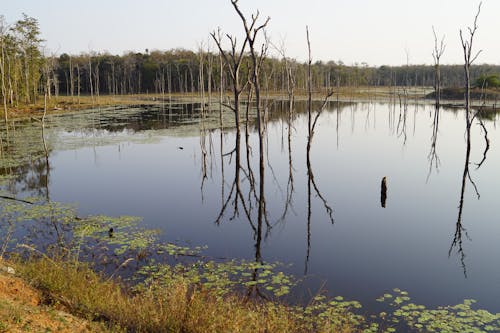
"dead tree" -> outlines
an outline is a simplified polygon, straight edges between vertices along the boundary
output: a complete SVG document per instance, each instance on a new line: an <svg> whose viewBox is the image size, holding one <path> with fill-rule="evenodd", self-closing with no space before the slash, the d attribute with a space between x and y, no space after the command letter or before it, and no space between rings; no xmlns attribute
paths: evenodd
<svg viewBox="0 0 500 333"><path fill-rule="evenodd" d="M471 148L471 125L480 110L473 115L470 106L470 68L472 64L477 58L481 52L481 50L475 53L472 50L473 40L478 27L477 24L477 20L480 13L482 3L480 3L474 21L473 27L468 27L469 34L469 38L465 41L462 30L460 30L460 37L464 55L465 90L466 128L466 154L463 172L461 182L461 190L459 204L459 208L454 237L448 253L450 256L454 248L457 248L457 252L460 256L460 259L464 274L466 276L465 256L462 243L462 236L464 233L467 237L467 232L462 223L462 216L464 205L464 197L467 180L471 183L479 200L480 195L477 187L471 177L469 169Z"/></svg>
<svg viewBox="0 0 500 333"><path fill-rule="evenodd" d="M97 105L98 103L99 105L100 87L100 82L99 67L100 63L98 55L96 58L96 63L94 67L94 82L95 80L94 87L94 92L96 96Z"/></svg>
<svg viewBox="0 0 500 333"><path fill-rule="evenodd" d="M465 84L465 103L466 115L467 129L469 130L473 119L470 108L470 68L472 64L477 58L482 51L481 49L477 52L473 53L473 43L474 37L478 27L477 24L477 20L480 13L482 2L481 2L478 7L477 13L475 17L473 27L468 27L469 37L468 39L464 39L463 32L460 28L460 37L464 55L464 62Z"/></svg>
<svg viewBox="0 0 500 333"><path fill-rule="evenodd" d="M69 71L70 89L70 93L72 102L73 102L74 92L74 83L72 59L70 55L69 57Z"/></svg>
<svg viewBox="0 0 500 333"><path fill-rule="evenodd" d="M77 74L77 91L78 101L78 105L80 105L80 101L81 87L81 74L79 65L77 62L76 66Z"/></svg>
<svg viewBox="0 0 500 333"><path fill-rule="evenodd" d="M255 100L259 133L262 133L262 124L260 104L260 85L259 74L263 58L265 54L265 45L263 45L260 53L258 56L255 48L255 44L259 31L265 28L271 18L268 16L263 24L257 26L257 22L259 17L259 11L257 11L255 15L251 14L251 19L249 23L237 5L238 0L231 0L232 4L242 21L246 35L246 39L249 45L250 55L252 62L252 67L251 80L255 94Z"/></svg>
<svg viewBox="0 0 500 333"><path fill-rule="evenodd" d="M248 41L246 37L238 51L237 47L237 38L226 33L226 35L229 40L231 45L231 49L229 54L223 49L221 37L219 29L217 36L213 31L211 34L219 50L219 51L228 67L232 83L233 97L233 105L226 105L234 112L235 118L235 125L238 132L240 128L240 104L239 99L244 87L241 86L240 78L239 74L244 53Z"/></svg>
<svg viewBox="0 0 500 333"><path fill-rule="evenodd" d="M440 115L439 113L441 94L441 83L440 60L446 48L445 40L444 35L441 39L439 43L436 32L433 25L432 29L434 37L434 49L432 53L434 61L434 80L435 102L435 108L433 122L433 130L431 138L431 148L430 152L428 156L430 167L429 165L428 179L430 175L434 165L438 170L440 162L437 152L437 141L439 125L439 119Z"/></svg>
<svg viewBox="0 0 500 333"><path fill-rule="evenodd" d="M92 64L91 60L92 56L93 55L89 54L89 68L88 72L89 78L90 90L92 102L92 105L94 105L94 92L93 88L92 71Z"/></svg>
<svg viewBox="0 0 500 333"><path fill-rule="evenodd" d="M221 52L219 52L219 68L220 66L219 81L219 120L221 131L223 131L223 107L224 89L225 91L224 82L224 59ZM221 34L220 29L219 28L217 32L218 33L217 37L220 41L221 39L220 33Z"/></svg>
<svg viewBox="0 0 500 333"><path fill-rule="evenodd" d="M207 51L207 61L208 59L207 66L207 77L208 107L208 112L211 112L212 94L212 81L213 61L213 56L211 52L209 43L208 42Z"/></svg>
<svg viewBox="0 0 500 333"><path fill-rule="evenodd" d="M434 37L434 49L432 54L434 61L434 70L435 68L434 77L435 103L437 109L439 108L441 95L441 80L440 63L440 59L444 53L446 46L444 42L445 36L442 37L439 44L436 32L433 25L432 29Z"/></svg>
<svg viewBox="0 0 500 333"><path fill-rule="evenodd" d="M203 43L200 43L198 55L199 65L199 89L201 100L201 111L203 116L204 116L205 110L205 97L204 80L205 82L204 73L204 48Z"/></svg>
<svg viewBox="0 0 500 333"><path fill-rule="evenodd" d="M251 81L254 93L255 93L255 104L257 115L257 123L259 139L259 189L258 212L257 237L261 237L263 220L265 217L265 201L264 197L265 193L264 188L265 179L264 154L264 147L263 130L260 100L260 82L259 77L261 65L267 49L267 45L263 44L259 55L255 49L255 44L259 31L265 28L271 17L268 17L263 24L257 25L259 16L259 12L252 16L249 23L237 5L238 0L231 0L232 5L240 17L245 31L246 37L249 47L252 64L251 73Z"/></svg>
<svg viewBox="0 0 500 333"><path fill-rule="evenodd" d="M5 34L6 28L3 16L0 16L0 33L1 53L0 70L2 85L1 89L2 89L3 106L4 110L4 116L6 125L8 121L7 98L7 90L5 82L7 77L5 70Z"/></svg>
<svg viewBox="0 0 500 333"><path fill-rule="evenodd" d="M235 156L235 171L234 180L229 194L223 205L215 223L219 224L230 202L234 208L232 219L239 215L239 204L243 207L245 214L251 223L250 213L247 207L241 187L240 181L242 169L241 164L241 146L240 115L240 96L246 84L242 86L240 80L240 70L244 52L248 42L246 38L241 45L241 49L237 47L237 38L226 33L226 37L229 39L231 46L229 53L223 49L220 28L217 33L213 32L210 34L214 40L219 50L219 54L223 59L229 70L232 83L233 97L233 101L232 105L224 105L233 111L235 116L235 125L236 129L235 148L229 153L222 156L232 156L233 152ZM221 101L222 99L222 88L221 90ZM221 123L222 121L222 110L221 112ZM252 229L256 230L253 224Z"/></svg>
<svg viewBox="0 0 500 333"><path fill-rule="evenodd" d="M322 112L326 106L329 98L333 95L333 91L329 91L326 96L322 105L315 115L314 120L312 117L312 61L308 27L306 25L306 30L308 49L308 57L307 76L308 98L307 102L308 112L308 143L307 148L308 154L311 147L312 141L314 134L314 130L318 120Z"/></svg>

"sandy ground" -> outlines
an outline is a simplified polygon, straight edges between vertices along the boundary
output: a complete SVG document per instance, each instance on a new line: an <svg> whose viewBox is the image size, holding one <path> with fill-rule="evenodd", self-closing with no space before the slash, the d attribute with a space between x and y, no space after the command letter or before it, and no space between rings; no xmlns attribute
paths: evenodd
<svg viewBox="0 0 500 333"><path fill-rule="evenodd" d="M31 287L24 281L12 274L6 272L6 266L0 263L0 332L106 332L99 325L74 316L63 311L63 307L44 305L42 294L37 290Z"/></svg>

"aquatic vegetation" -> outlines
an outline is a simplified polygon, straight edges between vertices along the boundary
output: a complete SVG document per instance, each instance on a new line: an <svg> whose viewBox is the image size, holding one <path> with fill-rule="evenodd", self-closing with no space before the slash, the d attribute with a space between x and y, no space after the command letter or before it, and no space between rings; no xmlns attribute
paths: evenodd
<svg viewBox="0 0 500 333"><path fill-rule="evenodd" d="M472 309L475 300L467 299L459 304L451 306L440 306L434 309L430 309L422 305L412 303L408 293L399 289L394 289L394 293L384 295L376 300L390 304L392 308L389 312L381 312L378 317L395 330L404 326L408 330L419 332L496 332L500 331L500 313L494 314L482 309Z"/></svg>
<svg viewBox="0 0 500 333"><path fill-rule="evenodd" d="M182 264L172 265L153 263L143 267L136 273L145 280L139 284L138 288L149 288L153 287L168 288L177 278L181 278L189 283L200 288L210 290L215 293L218 297L223 297L230 293L246 291L249 295L252 290L256 291L258 296L266 297L266 293L278 297L284 296L289 293L291 288L297 284L296 279L287 275L278 269L283 265L279 263L261 263L257 262L234 259L220 262L212 260L204 261L200 261L190 264Z"/></svg>

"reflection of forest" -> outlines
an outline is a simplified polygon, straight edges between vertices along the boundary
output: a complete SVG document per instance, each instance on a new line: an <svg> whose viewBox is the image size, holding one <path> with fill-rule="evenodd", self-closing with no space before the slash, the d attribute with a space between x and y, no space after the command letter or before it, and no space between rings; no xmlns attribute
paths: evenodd
<svg viewBox="0 0 500 333"><path fill-rule="evenodd" d="M110 133L121 133L128 130L132 133L150 130L179 129L183 134L199 135L199 124L202 120L200 115L201 103L172 103L167 104L144 105L139 107L121 107L84 111L51 117L47 119L45 133L49 153L56 147L65 147L64 139L58 139L58 132L77 133L82 136L92 137L98 131L103 134ZM47 185L47 164L42 137L41 124L34 120L13 120L9 122L8 129L3 125L1 131L1 144L0 176L10 179L4 183L3 188L13 195L20 194L32 196L45 196ZM288 120L288 114L287 110L288 102L276 100L269 103L268 121ZM206 114L203 118L205 130L212 130L219 127L219 116L217 111L210 114ZM294 102L294 114L307 113L305 101ZM120 140L125 140L127 136L111 140L100 140L99 144L115 143ZM331 102L326 110L333 110L336 103ZM256 127L255 122L250 118L250 129ZM348 103L340 103L339 108L347 107ZM72 145L68 143L68 147L75 148L81 145ZM231 118L231 113L227 112L224 117ZM225 125L231 122L225 121Z"/></svg>
<svg viewBox="0 0 500 333"><path fill-rule="evenodd" d="M46 158L44 142L42 135L42 129L40 123L23 120L9 122L7 127L3 124L0 134L1 139L0 143L1 147L0 168L1 188L13 196L20 194L24 196L41 196L45 197L47 194L48 180L47 176L50 172L48 162Z"/></svg>
<svg viewBox="0 0 500 333"><path fill-rule="evenodd" d="M130 107L126 106L122 107L99 110L91 110L85 113L75 113L63 116L72 119L72 122L65 122L64 128L69 131L73 130L80 131L83 129L94 129L105 130L109 132L121 132L124 130L130 130L135 132L149 130L163 129L182 126L191 123L198 123L200 120L200 113L201 103L163 104L142 105Z"/></svg>

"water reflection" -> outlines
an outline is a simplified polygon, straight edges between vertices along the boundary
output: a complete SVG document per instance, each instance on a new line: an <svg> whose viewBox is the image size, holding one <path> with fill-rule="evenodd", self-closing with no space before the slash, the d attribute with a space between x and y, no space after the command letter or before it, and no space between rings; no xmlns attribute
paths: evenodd
<svg viewBox="0 0 500 333"><path fill-rule="evenodd" d="M37 196L44 197L48 196L50 166L48 159L50 151L46 144L43 129L40 123L32 123L23 119L22 121L11 121L3 126L0 132L0 142L1 148L0 165L0 176L5 179L3 186L5 190L17 198L18 195L27 196Z"/></svg>
<svg viewBox="0 0 500 333"><path fill-rule="evenodd" d="M466 120L466 130L465 135L466 147L465 162L461 182L461 187L458 214L454 235L448 254L450 256L454 248L459 255L462 268L465 277L467 277L467 269L465 261L466 256L463 247L463 235L465 235L468 240L471 240L464 225L463 227L462 219L464 204L464 197L467 181L470 182L474 190L478 200L480 199L480 194L477 186L470 173L470 158L472 145L471 142L471 135L472 125L477 118L478 124L484 133L485 147L483 152L481 161L476 164L476 170L480 168L486 160L490 145L488 137L488 132L481 117L482 107L480 108L472 114L471 118L467 117ZM471 110L466 110L467 113L472 112Z"/></svg>
<svg viewBox="0 0 500 333"><path fill-rule="evenodd" d="M433 119L432 129L431 142L431 147L430 151L428 155L429 165L429 170L427 178L428 180L434 167L438 172L440 164L440 160L437 151L437 142L439 130L440 109L439 105L436 105L434 110Z"/></svg>
<svg viewBox="0 0 500 333"><path fill-rule="evenodd" d="M308 266L310 257L311 245L311 218L312 214L311 197L312 192L310 187L312 186L317 196L322 202L330 220L333 226L334 221L333 216L333 210L321 193L315 181L311 161L311 150L317 122L321 114L327 105L329 97L334 93L332 92L326 96L324 101L320 108L316 112L313 120L312 115L312 106L311 99L308 100L308 134L306 152L307 176L308 176L307 187L307 248L304 269L304 274L308 274Z"/></svg>
<svg viewBox="0 0 500 333"><path fill-rule="evenodd" d="M194 245L207 244L216 257L252 258L257 263L277 260L294 264L293 274L306 274L328 279L334 293L348 295L362 285L371 291L408 285L427 295L419 286L431 284L421 272L433 273L462 286L462 269L470 281L484 265L467 245L468 232L475 237L486 229L496 230L494 226L486 226L482 220L493 219L490 212L467 228L468 212L479 215L477 201L468 199L467 190L478 190L473 182L481 186L482 202L494 187L494 175L488 185L475 169L488 170L495 161L493 129L489 120L498 116L479 113L464 145L456 143L463 138L462 111L426 107L424 112L414 111L412 105L358 104L327 102L314 140L307 140L307 102L283 100L271 103L262 135L262 150L252 107L243 102L244 118L240 131L229 125L234 121L225 112L222 118L217 109L198 115L188 115L169 124L169 112L173 116L178 105L152 108L141 111L137 109L87 112L88 123L78 129L85 121L77 115L50 118L46 129L42 130L39 123L17 124L1 133L3 162L14 154L30 156L20 165L2 164L2 173L13 176L3 188L18 197L36 195L48 201L83 201L87 211L93 212L97 204L102 213L116 216L122 214L145 216L145 226L165 230L168 242L180 238L192 240ZM47 211L42 224L31 225L30 236L53 246L66 239L70 230L59 222L56 206ZM16 236L5 219L2 235ZM251 287L248 294L265 297L266 291ZM86 179L70 191L69 179ZM263 269L256 269L250 278L258 281ZM415 241L416 235L427 237L425 246ZM86 160L95 156L100 165L87 165ZM461 292L447 285L444 289L455 295ZM457 253L459 260L439 256L448 252L450 256ZM110 227L101 229L103 236L109 238ZM135 194L128 196L124 188L133 187ZM319 110L323 102L315 102L311 109ZM85 192L96 201L85 202ZM460 197L457 217L456 194ZM120 235L115 227L113 241ZM471 260L481 268L470 267ZM458 162L460 171L453 175ZM488 245L474 244L474 249ZM150 126L156 130L139 130Z"/></svg>
<svg viewBox="0 0 500 333"><path fill-rule="evenodd" d="M287 131L286 135L288 164L288 175L282 215L272 224L266 206L265 176L267 171L273 175L274 182L279 188L279 183L270 161L268 153L268 134L266 130L269 120L263 123L262 130L257 130L258 141L259 145L258 152L258 173L254 173L253 166L252 149L250 137L250 130L251 121L249 117L249 100L246 106L245 139L242 144L240 129L236 128L234 148L229 152L223 154L223 140L221 135L221 174L224 174L224 163L223 158L229 159L229 164L234 163L234 178L229 188L229 193L224 199L224 193L226 186L222 185L223 204L215 221L219 226L230 208L232 212L229 221L239 217L240 209L244 212L246 219L250 225L253 232L255 254L254 259L256 263L263 263L262 246L263 240L268 238L274 224L285 222L288 214L293 208L293 195L295 190L294 181L293 145L292 138L294 116L297 112L294 108L293 100L289 100L287 106L284 102L276 104L282 110L286 110L284 115ZM333 210L321 192L315 180L311 159L311 151L315 125L321 113L328 104L328 99L325 99L311 120L306 150L307 182L307 214L306 231L307 244L304 274L308 274L308 264L310 256L311 246L312 198L313 193L322 203L332 224L334 223ZM249 296L253 294L263 297L267 297L255 285L247 292ZM259 269L254 270L252 280L257 281L259 274ZM242 174L246 185L242 186L241 181ZM246 153L243 157L241 153L242 149ZM284 134L282 130L282 143ZM222 179L223 183L225 175Z"/></svg>
<svg viewBox="0 0 500 333"><path fill-rule="evenodd" d="M292 136L294 113L294 107L293 88L290 88L289 98L288 103L288 113L286 118L287 140L287 146L288 168L288 178L286 188L286 195L283 212L281 217L279 221L284 222L290 210L294 211L293 210L293 196L295 191L294 186L294 171L292 148ZM283 142L283 130L282 135L281 142Z"/></svg>

